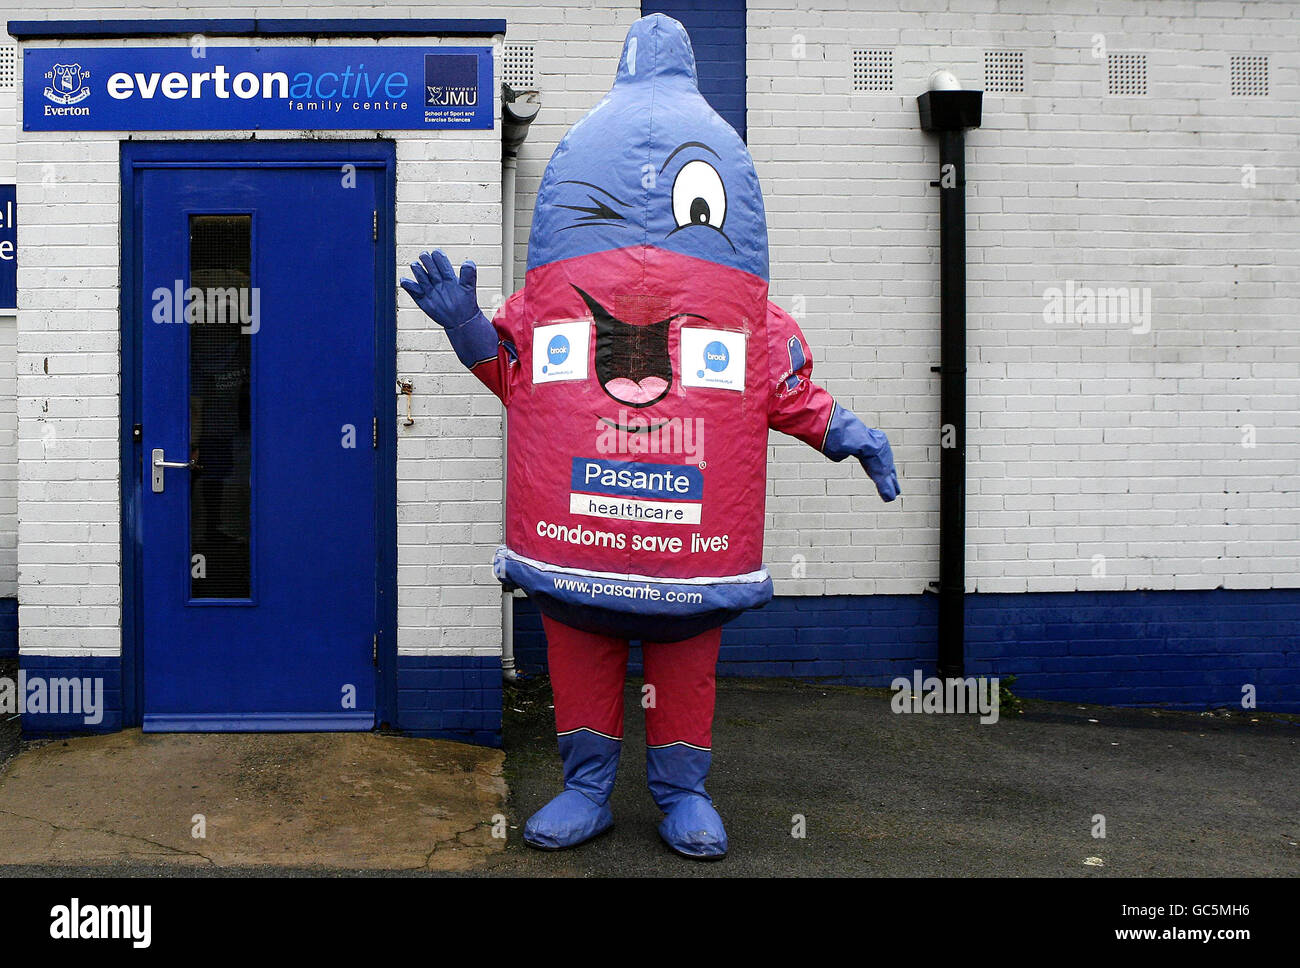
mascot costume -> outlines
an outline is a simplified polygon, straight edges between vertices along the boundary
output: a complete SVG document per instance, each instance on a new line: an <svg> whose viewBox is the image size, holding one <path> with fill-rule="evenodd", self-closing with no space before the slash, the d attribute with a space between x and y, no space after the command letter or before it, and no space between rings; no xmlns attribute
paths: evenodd
<svg viewBox="0 0 1300 968"><path fill-rule="evenodd" d="M653 14L631 26L612 90L564 136L543 173L532 223L525 285L490 322L478 307L474 264L455 269L441 250L421 255L402 285L424 311L445 329L459 360L499 398L508 410L507 525L494 572L508 588L522 588L543 613L565 790L526 822L524 840L541 849L571 848L612 826L609 802L621 749L625 673L631 639L643 646L649 788L664 817L658 832L671 849L690 858L715 859L727 853L726 833L704 785L710 766L716 666L723 623L771 600L773 583L762 561L768 428L797 437L835 461L857 457L886 502L900 492L889 443L811 381L812 353L794 318L768 302L768 244L760 186L746 145L700 96L687 31L676 20Z"/></svg>

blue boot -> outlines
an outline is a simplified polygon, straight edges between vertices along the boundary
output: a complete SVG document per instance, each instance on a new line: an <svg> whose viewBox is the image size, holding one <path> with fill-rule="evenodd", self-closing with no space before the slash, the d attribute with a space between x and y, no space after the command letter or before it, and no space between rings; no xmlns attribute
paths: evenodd
<svg viewBox="0 0 1300 968"><path fill-rule="evenodd" d="M564 791L533 815L526 823L523 837L527 845L543 850L558 850L576 846L608 830L613 823L608 801L613 788L622 742L584 729L559 735L558 743L564 769Z"/></svg>
<svg viewBox="0 0 1300 968"><path fill-rule="evenodd" d="M721 819L704 788L704 781L711 765L711 751L680 743L647 749L647 770L649 786L656 803L666 814L658 829L662 839L673 851L688 858L702 860L720 860L727 854L728 840Z"/></svg>

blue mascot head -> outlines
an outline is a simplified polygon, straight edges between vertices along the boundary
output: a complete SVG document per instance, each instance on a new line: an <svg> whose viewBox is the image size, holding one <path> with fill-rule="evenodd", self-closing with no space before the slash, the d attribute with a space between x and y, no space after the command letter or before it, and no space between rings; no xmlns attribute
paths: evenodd
<svg viewBox="0 0 1300 968"><path fill-rule="evenodd" d="M714 111L699 92L694 58L688 36L682 24L659 13L637 20L625 39L617 77L611 91L564 136L551 158L540 185L530 239L528 270L558 261L623 248L646 246L707 260L768 279L767 232L760 187L750 154L737 132Z"/></svg>

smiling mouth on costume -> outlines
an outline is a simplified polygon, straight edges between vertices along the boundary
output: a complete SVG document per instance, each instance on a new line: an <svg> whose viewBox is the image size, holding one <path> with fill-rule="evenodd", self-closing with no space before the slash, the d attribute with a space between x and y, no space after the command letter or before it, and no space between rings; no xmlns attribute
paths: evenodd
<svg viewBox="0 0 1300 968"><path fill-rule="evenodd" d="M666 419L656 424L649 424L645 426L633 427L624 426L613 420L603 417L598 417L600 421L611 427L629 434L647 433L659 430L668 425L670 421Z"/></svg>
<svg viewBox="0 0 1300 968"><path fill-rule="evenodd" d="M618 318L596 299L578 287L574 286L592 314L596 332L595 367L596 378L603 391L613 400L632 408L646 408L666 397L674 380L668 348L669 329L673 320L683 317L706 318L693 313L677 313L653 322L637 325ZM633 432L642 432L629 428L621 428Z"/></svg>

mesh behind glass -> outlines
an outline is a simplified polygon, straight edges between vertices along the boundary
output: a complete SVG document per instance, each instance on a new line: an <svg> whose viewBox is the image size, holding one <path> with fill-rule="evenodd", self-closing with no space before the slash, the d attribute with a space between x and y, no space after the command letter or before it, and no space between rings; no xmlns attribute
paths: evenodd
<svg viewBox="0 0 1300 968"><path fill-rule="evenodd" d="M250 460L250 351L249 318L256 305L251 293L251 216L247 215L190 215L190 287L201 291L203 300L192 300L186 319L190 335L189 371L190 391L190 458L198 463L191 473L190 534L192 598L249 598L251 593L250 558L251 516Z"/></svg>

